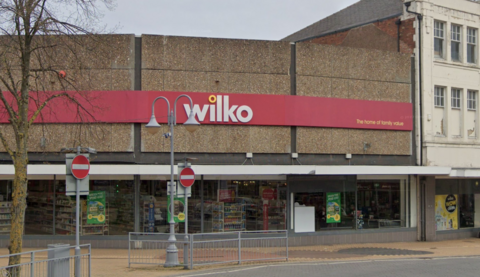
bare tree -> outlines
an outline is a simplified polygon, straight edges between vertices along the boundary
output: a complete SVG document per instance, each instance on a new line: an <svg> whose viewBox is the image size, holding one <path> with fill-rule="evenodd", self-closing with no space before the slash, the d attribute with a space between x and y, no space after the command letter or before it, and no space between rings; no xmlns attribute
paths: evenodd
<svg viewBox="0 0 480 277"><path fill-rule="evenodd" d="M12 224L9 245L9 250L11 254L22 252L22 240L26 207L28 154L27 141L29 137L29 130L34 122L45 110L54 113L56 108L48 103L53 101L68 101L72 104L76 105L80 116L82 109L88 117L88 112L78 99L82 97L88 99L75 85L73 77L68 78L58 69L75 63L79 72L83 67L76 62L82 61L82 53L90 51L96 40L94 29L101 15L99 9L104 7L112 8L112 0L0 0L0 117L8 118L15 139L13 143L9 143L6 134L0 130L0 139L5 149L11 157L14 165L15 171L12 194L11 220ZM20 256L16 255L10 258L9 265L20 264ZM72 93L66 90L79 92Z"/></svg>

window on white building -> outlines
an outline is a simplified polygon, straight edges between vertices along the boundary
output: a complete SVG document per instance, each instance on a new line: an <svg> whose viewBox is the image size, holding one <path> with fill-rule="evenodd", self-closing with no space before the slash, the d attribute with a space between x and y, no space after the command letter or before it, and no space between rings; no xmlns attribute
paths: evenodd
<svg viewBox="0 0 480 277"><path fill-rule="evenodd" d="M443 22L435 21L434 24L434 51L435 57L444 58L444 24Z"/></svg>
<svg viewBox="0 0 480 277"><path fill-rule="evenodd" d="M451 27L451 57L452 61L460 61L461 59L461 26L452 24Z"/></svg>
<svg viewBox="0 0 480 277"><path fill-rule="evenodd" d="M467 109L470 110L476 110L477 106L476 101L477 103L477 92L475 91L469 90L467 94Z"/></svg>
<svg viewBox="0 0 480 277"><path fill-rule="evenodd" d="M467 30L467 62L470 63L476 63L477 61L476 53L477 49L477 29L472 28L468 27Z"/></svg>
<svg viewBox="0 0 480 277"><path fill-rule="evenodd" d="M444 102L445 88L441 87L435 87L434 99L434 103L435 107L444 107Z"/></svg>
<svg viewBox="0 0 480 277"><path fill-rule="evenodd" d="M452 88L451 93L451 108L458 109L462 108L461 107L461 90L459 89Z"/></svg>

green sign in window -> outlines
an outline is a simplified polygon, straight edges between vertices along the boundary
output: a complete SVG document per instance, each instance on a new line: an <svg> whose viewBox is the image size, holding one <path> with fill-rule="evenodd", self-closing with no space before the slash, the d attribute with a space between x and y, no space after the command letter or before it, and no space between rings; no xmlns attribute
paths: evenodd
<svg viewBox="0 0 480 277"><path fill-rule="evenodd" d="M340 196L341 197L340 193L327 193L327 218L326 222L329 223L340 223L341 221L341 211L340 213L341 208L340 204L341 204Z"/></svg>
<svg viewBox="0 0 480 277"><path fill-rule="evenodd" d="M87 224L104 224L106 219L105 212L106 212L105 197L105 191L91 191L88 196L87 201Z"/></svg>

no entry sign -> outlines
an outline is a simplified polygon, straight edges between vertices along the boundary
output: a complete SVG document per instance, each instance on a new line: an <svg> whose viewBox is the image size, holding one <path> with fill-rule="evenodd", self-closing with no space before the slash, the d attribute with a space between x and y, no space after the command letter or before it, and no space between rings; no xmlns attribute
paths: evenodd
<svg viewBox="0 0 480 277"><path fill-rule="evenodd" d="M73 176L78 179L83 179L88 176L90 168L90 164L88 158L82 155L77 155L73 160L71 166L71 171Z"/></svg>
<svg viewBox="0 0 480 277"><path fill-rule="evenodd" d="M195 176L194 171L190 168L184 168L181 172L179 176L180 183L185 187L189 187L192 186L195 180Z"/></svg>

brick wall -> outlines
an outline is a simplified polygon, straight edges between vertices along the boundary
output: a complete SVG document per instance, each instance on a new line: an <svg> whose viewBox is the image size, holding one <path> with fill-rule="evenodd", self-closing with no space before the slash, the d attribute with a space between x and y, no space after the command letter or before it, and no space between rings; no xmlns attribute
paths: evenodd
<svg viewBox="0 0 480 277"><path fill-rule="evenodd" d="M372 49L387 51L397 51L397 36L398 28L395 23L398 18L389 19L362 26L345 31L332 34L320 37L307 41L312 43L333 45ZM409 54L413 52L415 45L414 39L415 29L413 25L414 19L409 19L401 22L400 29L400 52Z"/></svg>

